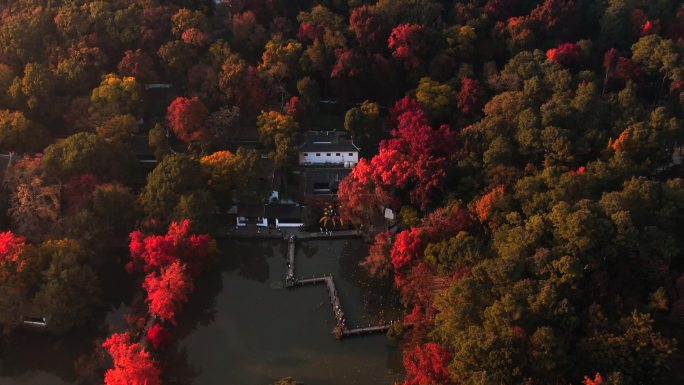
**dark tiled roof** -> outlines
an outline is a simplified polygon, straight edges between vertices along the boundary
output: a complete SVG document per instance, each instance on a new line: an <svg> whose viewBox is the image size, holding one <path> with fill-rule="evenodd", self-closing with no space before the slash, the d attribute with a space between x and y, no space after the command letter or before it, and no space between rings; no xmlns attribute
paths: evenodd
<svg viewBox="0 0 684 385"><path fill-rule="evenodd" d="M327 195L336 195L339 186L339 182L351 172L351 168L327 168L315 169L307 169L302 178L303 186L299 187L303 191L304 197L310 196ZM322 187L327 185L330 190L329 192L324 192Z"/></svg>
<svg viewBox="0 0 684 385"><path fill-rule="evenodd" d="M267 218L288 219L300 219L302 215L302 207L294 204L289 204L271 203L265 207L265 215Z"/></svg>
<svg viewBox="0 0 684 385"><path fill-rule="evenodd" d="M237 211L237 215L241 217L253 218L258 217L264 217L265 209L265 205L238 205Z"/></svg>
<svg viewBox="0 0 684 385"><path fill-rule="evenodd" d="M304 134L302 145L300 147L300 152L354 152L360 150L353 143L349 134L349 133L341 131L309 131Z"/></svg>

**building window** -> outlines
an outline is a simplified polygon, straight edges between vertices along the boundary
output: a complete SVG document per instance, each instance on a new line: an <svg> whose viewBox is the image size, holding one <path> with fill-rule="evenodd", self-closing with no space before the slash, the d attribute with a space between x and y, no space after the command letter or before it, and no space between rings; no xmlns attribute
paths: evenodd
<svg viewBox="0 0 684 385"><path fill-rule="evenodd" d="M340 153L336 153L337 158L338 157L342 155Z"/></svg>
<svg viewBox="0 0 684 385"><path fill-rule="evenodd" d="M307 153L302 154L306 157L307 155L308 157L308 153Z"/></svg>
<svg viewBox="0 0 684 385"><path fill-rule="evenodd" d="M320 155L320 153L316 153L316 156L319 157Z"/></svg>
<svg viewBox="0 0 684 385"><path fill-rule="evenodd" d="M353 153L348 153L348 156L353 156Z"/></svg>

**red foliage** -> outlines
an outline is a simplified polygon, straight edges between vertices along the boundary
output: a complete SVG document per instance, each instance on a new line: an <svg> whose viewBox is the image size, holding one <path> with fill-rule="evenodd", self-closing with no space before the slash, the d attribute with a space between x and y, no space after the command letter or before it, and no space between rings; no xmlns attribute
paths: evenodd
<svg viewBox="0 0 684 385"><path fill-rule="evenodd" d="M183 141L187 143L205 139L210 135L205 125L208 115L208 111L202 102L198 97L188 98L178 97L170 104L167 110L167 120L169 125L175 134Z"/></svg>
<svg viewBox="0 0 684 385"><path fill-rule="evenodd" d="M358 52L352 49L345 49L347 48L338 50L337 56L337 60L331 72L331 78L345 77L352 78L363 74L366 67L365 57Z"/></svg>
<svg viewBox="0 0 684 385"><path fill-rule="evenodd" d="M155 82L157 80L157 76L154 70L154 61L150 56L138 48L136 51L127 50L118 65L119 73L124 76L133 76L138 82L142 84Z"/></svg>
<svg viewBox="0 0 684 385"><path fill-rule="evenodd" d="M406 98L396 104L391 117L397 119L397 127L392 130L393 138L381 142L380 153L373 158L369 164L364 161L360 162L352 173L341 183L339 195L344 204L343 213L347 219L352 218L352 222L361 221L361 214L368 214L372 206L391 203L394 189L406 189L412 203L425 209L433 193L442 188L446 179L449 163L447 157L453 150L455 143L455 134L449 126L444 125L436 129L432 128L422 108L412 99Z"/></svg>
<svg viewBox="0 0 684 385"><path fill-rule="evenodd" d="M147 275L143 283L143 286L147 292L147 300L151 314L156 315L161 319L175 324L175 317L183 305L188 301L188 297L194 288L190 274L187 271L187 267L179 261L175 261L170 265L162 269L160 273L153 272Z"/></svg>
<svg viewBox="0 0 684 385"><path fill-rule="evenodd" d="M131 241L129 246L132 259L126 267L129 272L138 271L150 272L169 265L175 261L180 260L187 264L194 277L201 272L202 262L210 252L213 241L208 234L197 235L190 232L191 223L188 219L181 222L173 222L170 226L167 234L162 236L154 235L146 235L137 230L130 234Z"/></svg>
<svg viewBox="0 0 684 385"><path fill-rule="evenodd" d="M243 47L248 50L257 50L262 49L266 39L267 39L267 31L262 25L258 23L256 15L253 11L248 11L241 13L237 13L232 17L231 26L232 37L231 44L239 47Z"/></svg>
<svg viewBox="0 0 684 385"><path fill-rule="evenodd" d="M391 254L391 261L393 266L396 271L400 271L415 261L421 258L426 246L422 236L422 230L418 228L411 228L413 229L403 231L398 234L394 243Z"/></svg>
<svg viewBox="0 0 684 385"><path fill-rule="evenodd" d="M584 382L583 380L584 385L603 385L604 383L603 377L602 377L600 373L596 373L594 378L593 380L590 378L586 376L584 378Z"/></svg>
<svg viewBox="0 0 684 385"><path fill-rule="evenodd" d="M393 129L397 127L399 123L399 117L403 115L406 112L413 112L415 115L422 114L425 118L427 122L427 116L418 101L406 95L405 97L396 102L394 106L390 110L388 122L388 128Z"/></svg>
<svg viewBox="0 0 684 385"><path fill-rule="evenodd" d="M631 19L634 33L640 36L645 36L651 34L658 34L660 31L660 20L649 20L648 17L644 11L638 8L637 8L632 11Z"/></svg>
<svg viewBox="0 0 684 385"><path fill-rule="evenodd" d="M141 42L148 52L156 52L161 45L167 40L171 29L171 16L177 12L178 8L176 5L165 5L154 7L144 7L143 12L143 21Z"/></svg>
<svg viewBox="0 0 684 385"><path fill-rule="evenodd" d="M114 361L114 367L105 373L105 385L161 385L160 376L161 372L156 362L149 353L138 343L132 343L129 334L113 334L103 343L103 347L108 350Z"/></svg>
<svg viewBox="0 0 684 385"><path fill-rule="evenodd" d="M12 231L8 231L0 233L0 281L4 280L10 275L21 271L25 268L26 262L22 257L22 254L26 245L26 239L21 236L16 236Z"/></svg>
<svg viewBox="0 0 684 385"><path fill-rule="evenodd" d="M182 33L181 39L186 43L200 47L205 47L208 41L208 36L203 32L196 28L190 28Z"/></svg>
<svg viewBox="0 0 684 385"><path fill-rule="evenodd" d="M374 171L369 162L362 158L349 175L342 180L339 187L338 196L341 202L340 207L340 214L345 221L358 224L366 223L380 212L380 208L388 204L391 200L390 194L384 191L373 182L374 176Z"/></svg>
<svg viewBox="0 0 684 385"><path fill-rule="evenodd" d="M546 54L548 60L558 63L565 66L576 64L579 60L581 51L577 45L573 43L564 43L555 48L548 50Z"/></svg>
<svg viewBox="0 0 684 385"><path fill-rule="evenodd" d="M540 25L544 31L551 32L565 26L571 26L574 24L572 19L576 12L576 2L573 0L545 0L543 4L538 5L529 15L529 21Z"/></svg>
<svg viewBox="0 0 684 385"><path fill-rule="evenodd" d="M446 385L452 383L449 374L448 366L451 359L451 354L441 344L430 342L423 345L417 345L411 346L404 351L403 363L407 373L404 385L430 385L439 384Z"/></svg>
<svg viewBox="0 0 684 385"><path fill-rule="evenodd" d="M305 112L305 107L301 100L299 96L292 96L288 102L286 106L287 114L295 118L296 120L300 121L303 119Z"/></svg>
<svg viewBox="0 0 684 385"><path fill-rule="evenodd" d="M504 20L511 16L517 6L518 0L488 0L484 8L484 12L491 18L495 20Z"/></svg>
<svg viewBox="0 0 684 385"><path fill-rule="evenodd" d="M380 47L388 40L389 30L383 18L375 12L375 9L369 5L364 5L354 9L351 13L349 22L350 27L361 47L368 50L374 50Z"/></svg>
<svg viewBox="0 0 684 385"><path fill-rule="evenodd" d="M574 175L579 174L584 174L586 171L586 166L580 166L577 170L573 170L569 171L569 173Z"/></svg>
<svg viewBox="0 0 684 385"><path fill-rule="evenodd" d="M624 57L619 57L616 68L615 77L619 79L626 80L632 80L640 76L641 72L641 66L637 63L628 58Z"/></svg>
<svg viewBox="0 0 684 385"><path fill-rule="evenodd" d="M159 323L155 323L152 327L150 327L147 333L147 339L155 349L165 346L170 343L174 339L171 333Z"/></svg>
<svg viewBox="0 0 684 385"><path fill-rule="evenodd" d="M385 277L389 275L392 269L391 257L390 257L392 249L392 234L388 231L379 232L375 237L374 242L370 247L368 256L359 264L368 271L371 276L378 277Z"/></svg>
<svg viewBox="0 0 684 385"><path fill-rule="evenodd" d="M477 215L481 222L485 222L490 218L492 209L496 203L500 201L503 197L505 193L505 189L504 186L498 186L487 193L478 200L475 205L475 211Z"/></svg>
<svg viewBox="0 0 684 385"><path fill-rule="evenodd" d="M483 92L481 87L479 81L465 77L462 80L462 85L458 95L458 106L464 114L472 114L480 110L482 106Z"/></svg>
<svg viewBox="0 0 684 385"><path fill-rule="evenodd" d="M422 61L421 57L427 53L428 47L423 26L416 24L402 24L397 26L393 29L389 39L389 43L388 47L392 50L392 56L402 61L405 68L409 70L417 68L422 65Z"/></svg>
<svg viewBox="0 0 684 385"><path fill-rule="evenodd" d="M618 61L618 56L619 58L618 51L614 48L609 49L604 55L604 60L603 65L606 72L609 73L613 72L616 69Z"/></svg>
<svg viewBox="0 0 684 385"><path fill-rule="evenodd" d="M65 187L65 194L67 203L68 211L72 213L84 208L89 204L92 194L96 187L98 182L96 176L89 174L82 174L71 178L67 183Z"/></svg>
<svg viewBox="0 0 684 385"><path fill-rule="evenodd" d="M465 210L459 206L454 206L447 208L438 208L425 218L421 227L424 232L424 239L430 242L436 242L451 236L461 231L468 230L472 225L472 220L470 214Z"/></svg>
<svg viewBox="0 0 684 385"><path fill-rule="evenodd" d="M310 22L305 22L300 25L298 36L298 40L305 42L313 41L316 39L320 39L323 37L324 31L321 27L314 24Z"/></svg>
<svg viewBox="0 0 684 385"><path fill-rule="evenodd" d="M405 272L395 272L395 284L400 290L402 301L409 303L428 303L432 302L436 289L439 289L435 285L435 276L433 271L428 263L424 261L420 261ZM427 312L432 312L432 307L424 309Z"/></svg>

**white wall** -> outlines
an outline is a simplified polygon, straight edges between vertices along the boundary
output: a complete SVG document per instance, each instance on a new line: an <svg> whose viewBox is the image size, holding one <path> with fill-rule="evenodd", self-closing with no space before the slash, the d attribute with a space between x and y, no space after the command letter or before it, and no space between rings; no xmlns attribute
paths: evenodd
<svg viewBox="0 0 684 385"><path fill-rule="evenodd" d="M343 164L346 162L358 163L358 151L351 152L303 152L299 152L299 161L300 165L305 164Z"/></svg>
<svg viewBox="0 0 684 385"><path fill-rule="evenodd" d="M298 228L304 226L304 223L283 223L276 219L276 227L285 228Z"/></svg>
<svg viewBox="0 0 684 385"><path fill-rule="evenodd" d="M248 222L247 218L238 216L237 219L237 226L239 227L243 227L247 226ZM256 224L259 227L267 227L268 223L267 218L258 218Z"/></svg>

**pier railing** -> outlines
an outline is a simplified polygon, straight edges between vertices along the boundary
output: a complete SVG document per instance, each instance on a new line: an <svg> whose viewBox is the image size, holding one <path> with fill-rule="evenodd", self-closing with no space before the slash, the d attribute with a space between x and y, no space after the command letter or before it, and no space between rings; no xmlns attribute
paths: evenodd
<svg viewBox="0 0 684 385"><path fill-rule="evenodd" d="M332 275L326 275L307 278L295 278L295 265L296 237L292 236L288 238L287 270L285 280L285 288L294 288L307 285L325 284L327 289L330 303L337 323L336 334L338 338L367 334L386 332L391 328L392 322L387 324L369 325L365 327L358 326L353 328L348 328L345 314Z"/></svg>

